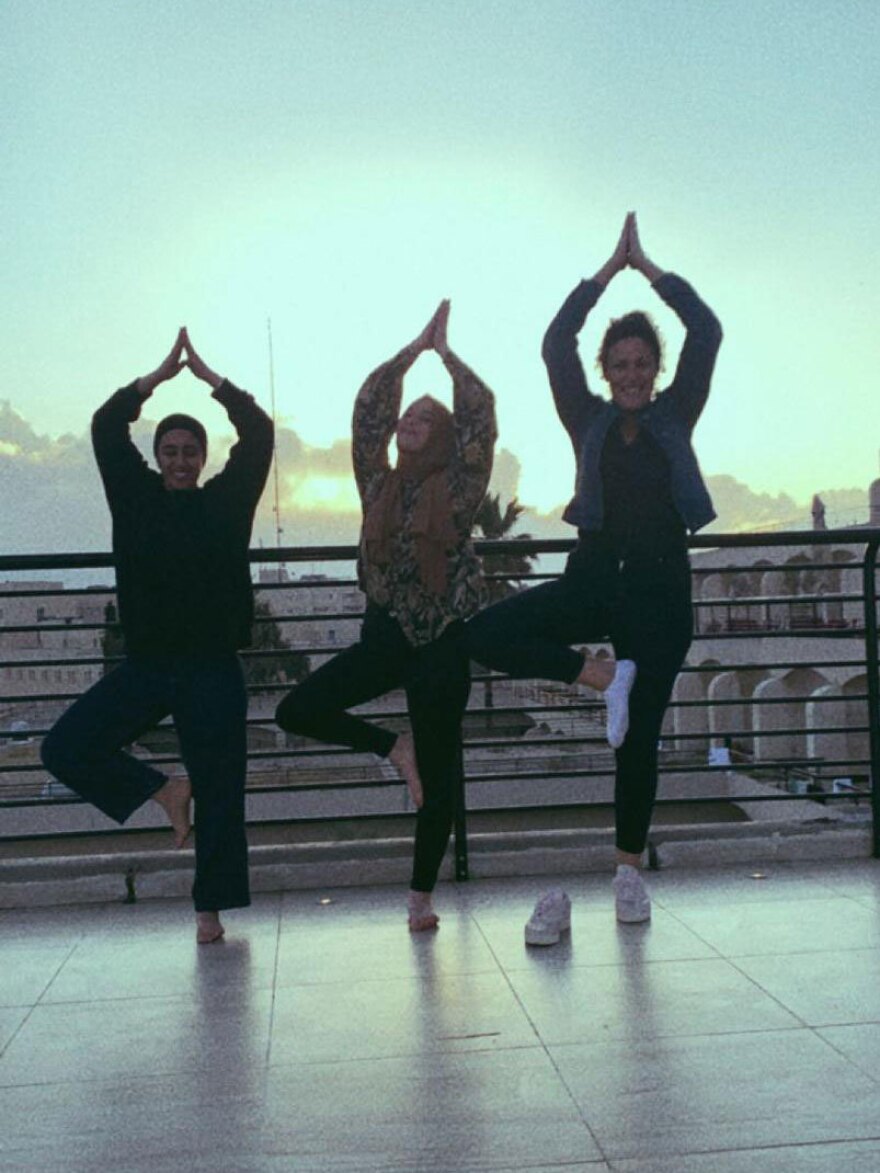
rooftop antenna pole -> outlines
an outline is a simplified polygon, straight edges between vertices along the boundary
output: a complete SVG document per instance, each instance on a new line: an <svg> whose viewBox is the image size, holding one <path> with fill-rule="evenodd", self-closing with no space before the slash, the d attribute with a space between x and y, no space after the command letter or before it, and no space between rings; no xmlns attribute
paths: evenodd
<svg viewBox="0 0 880 1173"><path fill-rule="evenodd" d="M280 514L279 475L277 447L276 408L273 343L271 321L271 317L267 317L267 326L271 412L273 424L273 458L274 480L274 501L273 510L275 521L276 548L280 550L283 531ZM281 572L285 569L284 563L279 563L277 577L280 582L282 576Z"/></svg>

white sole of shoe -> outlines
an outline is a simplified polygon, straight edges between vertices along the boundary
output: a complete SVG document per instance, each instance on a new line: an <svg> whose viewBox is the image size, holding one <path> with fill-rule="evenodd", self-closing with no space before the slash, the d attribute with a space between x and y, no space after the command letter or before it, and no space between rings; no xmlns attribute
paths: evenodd
<svg viewBox="0 0 880 1173"><path fill-rule="evenodd" d="M548 929L542 929L535 927L526 926L524 934L526 945L551 946L559 943L562 936L570 931L570 923L563 926L556 932Z"/></svg>
<svg viewBox="0 0 880 1173"><path fill-rule="evenodd" d="M651 918L650 908L647 912L633 912L631 913L616 911L616 918L619 923L631 924L648 922Z"/></svg>

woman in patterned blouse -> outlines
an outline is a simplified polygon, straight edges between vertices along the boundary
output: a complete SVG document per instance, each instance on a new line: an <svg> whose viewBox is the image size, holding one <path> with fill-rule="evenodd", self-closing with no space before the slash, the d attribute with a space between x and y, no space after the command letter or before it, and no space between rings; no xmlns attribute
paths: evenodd
<svg viewBox="0 0 880 1173"><path fill-rule="evenodd" d="M450 834L460 756L461 721L470 690L469 663L462 639L463 623L482 603L481 568L469 540L475 515L486 491L491 471L496 431L493 394L449 348L446 338L449 302L444 300L419 337L369 376L357 395L353 420L353 464L364 516L359 552L359 580L368 600L359 642L323 665L285 697L275 715L282 729L390 759L405 780L418 811L408 910L410 930L421 931L438 925L430 898ZM434 349L453 378L453 412L427 395L400 414L404 375L423 351ZM345 711L402 686L406 691L412 733L397 734ZM387 449L396 433L398 453L397 467L391 468Z"/></svg>

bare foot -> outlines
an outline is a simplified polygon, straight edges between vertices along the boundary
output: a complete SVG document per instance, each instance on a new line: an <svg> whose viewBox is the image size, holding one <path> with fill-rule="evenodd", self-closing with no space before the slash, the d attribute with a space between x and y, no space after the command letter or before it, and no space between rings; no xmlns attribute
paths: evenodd
<svg viewBox="0 0 880 1173"><path fill-rule="evenodd" d="M192 827L190 812L192 793L191 783L188 778L171 778L157 791L151 797L161 805L168 815L174 834L175 847L179 848L183 847L190 834Z"/></svg>
<svg viewBox="0 0 880 1173"><path fill-rule="evenodd" d="M410 890L408 897L408 924L410 932L420 932L437 928L439 923L439 916L433 911L431 893Z"/></svg>
<svg viewBox="0 0 880 1173"><path fill-rule="evenodd" d="M208 944L222 940L225 930L216 911L206 911L196 913L197 925L197 943L202 944Z"/></svg>
<svg viewBox="0 0 880 1173"><path fill-rule="evenodd" d="M584 655L584 663L575 683L587 686L595 690L603 692L608 688L614 678L616 667L615 660L595 659L587 656L586 649L581 649Z"/></svg>
<svg viewBox="0 0 880 1173"><path fill-rule="evenodd" d="M422 785L418 770L413 737L411 733L402 733L398 737L389 755L389 759L405 781L414 805L418 808L422 807L424 801Z"/></svg>

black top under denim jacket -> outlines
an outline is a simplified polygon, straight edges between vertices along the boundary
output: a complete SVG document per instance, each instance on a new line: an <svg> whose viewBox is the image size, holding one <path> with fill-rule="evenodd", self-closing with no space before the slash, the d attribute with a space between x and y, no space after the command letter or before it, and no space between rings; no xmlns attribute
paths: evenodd
<svg viewBox="0 0 880 1173"><path fill-rule="evenodd" d="M542 350L558 413L573 443L577 464L575 493L562 518L578 527L582 540L589 539L620 557L656 557L686 551L686 529L695 532L716 517L691 444L691 435L708 396L711 377L722 334L720 322L685 280L669 272L656 280L654 289L680 318L687 332L672 384L638 414L641 427L634 443L624 444L618 426L623 414L617 405L590 392L578 352L577 336L605 287L594 280L582 281L566 300L545 334Z"/></svg>
<svg viewBox="0 0 880 1173"><path fill-rule="evenodd" d="M119 615L129 654L214 653L233 651L250 643L254 608L248 557L253 517L269 471L273 448L273 422L248 394L225 380L212 394L225 409L239 437L223 470L197 489L166 490L161 474L149 468L130 438L130 424L138 418L144 401L135 383L116 392L92 417L93 446L112 515Z"/></svg>

